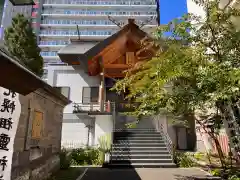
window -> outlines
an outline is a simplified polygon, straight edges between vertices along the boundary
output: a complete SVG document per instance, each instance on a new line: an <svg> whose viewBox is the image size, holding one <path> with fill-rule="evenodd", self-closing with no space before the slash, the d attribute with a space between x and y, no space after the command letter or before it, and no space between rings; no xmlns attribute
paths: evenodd
<svg viewBox="0 0 240 180"><path fill-rule="evenodd" d="M57 89L61 92L61 95L62 93L65 97L69 99L70 97L70 87L54 87Z"/></svg>
<svg viewBox="0 0 240 180"><path fill-rule="evenodd" d="M99 87L83 87L82 94L82 102L83 104L96 103L98 102L99 94Z"/></svg>

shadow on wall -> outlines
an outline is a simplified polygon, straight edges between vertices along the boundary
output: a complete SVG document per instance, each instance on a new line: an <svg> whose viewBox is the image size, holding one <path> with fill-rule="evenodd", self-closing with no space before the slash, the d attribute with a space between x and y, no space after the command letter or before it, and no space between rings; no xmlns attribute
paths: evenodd
<svg viewBox="0 0 240 180"><path fill-rule="evenodd" d="M95 138L95 145L98 144L98 140L99 138L107 133L112 133L113 129L113 122L112 115L96 115L95 120L95 132L94 136L95 134L94 140Z"/></svg>
<svg viewBox="0 0 240 180"><path fill-rule="evenodd" d="M96 115L96 125L99 129L100 130L107 133L110 132L112 132L113 126L112 115Z"/></svg>
<svg viewBox="0 0 240 180"><path fill-rule="evenodd" d="M62 146L66 148L79 148L83 146L90 145L94 145L94 132L95 118L92 118L88 116L87 117L83 116L78 116L71 114L68 115L68 117L65 113L62 128Z"/></svg>
<svg viewBox="0 0 240 180"><path fill-rule="evenodd" d="M122 114L120 114L116 116L115 129L126 129L127 127L126 125L130 123L133 123L137 121L136 117L124 115ZM156 129L156 127L155 123L151 117L143 117L136 125L134 128L144 129L148 128L146 129Z"/></svg>

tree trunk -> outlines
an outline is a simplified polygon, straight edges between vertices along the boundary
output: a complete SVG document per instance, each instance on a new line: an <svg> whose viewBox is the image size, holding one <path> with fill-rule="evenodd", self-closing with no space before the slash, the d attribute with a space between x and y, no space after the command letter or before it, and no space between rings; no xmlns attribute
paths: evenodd
<svg viewBox="0 0 240 180"><path fill-rule="evenodd" d="M226 168L226 165L224 159L224 155L220 144L219 141L215 135L211 133L209 133L210 137L213 139L216 146L216 147L219 157L221 164L222 167L225 168Z"/></svg>
<svg viewBox="0 0 240 180"><path fill-rule="evenodd" d="M207 155L208 160L210 164L212 164L211 160L210 153L212 149L209 148L207 144L209 144L210 143L208 138L207 140L206 137L204 137L203 133L202 133L200 128L199 132L204 143L205 148Z"/></svg>
<svg viewBox="0 0 240 180"><path fill-rule="evenodd" d="M214 132L208 130L206 127L201 121L197 120L197 123L201 125L201 126L205 132L206 133L214 140L216 147L219 157L219 158L221 162L222 167L224 168L226 167L224 159L224 155L220 144L217 138L214 133Z"/></svg>
<svg viewBox="0 0 240 180"><path fill-rule="evenodd" d="M240 163L240 149L239 151L240 143L239 145L240 138L236 135L240 133L238 124L237 119L235 116L237 114L234 114L234 109L232 109L234 104L232 102L232 104L225 102L221 102L217 104L219 105L217 106L221 109L220 110L224 117L223 122L224 125L229 139L230 145L233 150L234 155L239 163ZM234 141L235 137L237 140L238 141ZM234 148L237 147L236 149Z"/></svg>
<svg viewBox="0 0 240 180"><path fill-rule="evenodd" d="M187 131L187 144L188 150L193 151L195 151L196 147L196 140L197 142L196 133L196 127L195 118L193 113L189 113L184 115L184 120L187 120L188 124Z"/></svg>

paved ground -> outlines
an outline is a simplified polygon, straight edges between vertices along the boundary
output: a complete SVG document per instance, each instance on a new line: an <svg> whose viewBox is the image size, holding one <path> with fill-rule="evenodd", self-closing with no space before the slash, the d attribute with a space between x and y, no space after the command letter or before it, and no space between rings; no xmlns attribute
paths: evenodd
<svg viewBox="0 0 240 180"><path fill-rule="evenodd" d="M142 168L136 169L116 169L94 168L88 168L84 171L86 172L76 180L192 180L194 176L195 177L200 177L207 176L207 174L203 171L197 168L162 168L146 169Z"/></svg>

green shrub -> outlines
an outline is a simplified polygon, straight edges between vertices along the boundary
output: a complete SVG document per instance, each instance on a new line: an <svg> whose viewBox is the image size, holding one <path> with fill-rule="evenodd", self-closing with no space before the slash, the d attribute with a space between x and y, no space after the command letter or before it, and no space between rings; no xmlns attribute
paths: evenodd
<svg viewBox="0 0 240 180"><path fill-rule="evenodd" d="M59 155L60 159L60 169L68 169L70 167L71 161L71 153L67 151L67 150L63 148L60 153Z"/></svg>
<svg viewBox="0 0 240 180"><path fill-rule="evenodd" d="M199 152L198 152L194 154L194 157L198 160L202 160L203 159L205 155L203 153Z"/></svg>
<svg viewBox="0 0 240 180"><path fill-rule="evenodd" d="M214 169L209 172L214 176L221 176L221 169Z"/></svg>
<svg viewBox="0 0 240 180"><path fill-rule="evenodd" d="M232 169L228 169L226 173L228 174L228 180L240 180L240 171L238 169L234 169L230 168Z"/></svg>
<svg viewBox="0 0 240 180"><path fill-rule="evenodd" d="M214 169L210 170L210 173L214 176L222 177L223 179L230 180L240 180L240 171L237 169L232 168L230 169Z"/></svg>
<svg viewBox="0 0 240 180"><path fill-rule="evenodd" d="M240 177L236 175L234 175L230 177L229 176L228 180L240 180Z"/></svg>
<svg viewBox="0 0 240 180"><path fill-rule="evenodd" d="M101 161L101 154L99 149L95 148L88 147L86 148L82 148L74 149L71 154L72 160L72 164L75 165L100 165Z"/></svg>
<svg viewBox="0 0 240 180"><path fill-rule="evenodd" d="M175 151L174 154L173 159L174 157L174 162L180 167L193 167L195 164L193 160L192 160L190 156L192 155L182 152Z"/></svg>
<svg viewBox="0 0 240 180"><path fill-rule="evenodd" d="M84 153L84 149L80 148L72 150L71 156L72 158L72 164L75 165L83 165L84 163L85 157Z"/></svg>
<svg viewBox="0 0 240 180"><path fill-rule="evenodd" d="M111 147L112 143L111 134L106 134L102 136L98 139L99 145L99 150L104 153L109 153L111 151Z"/></svg>

